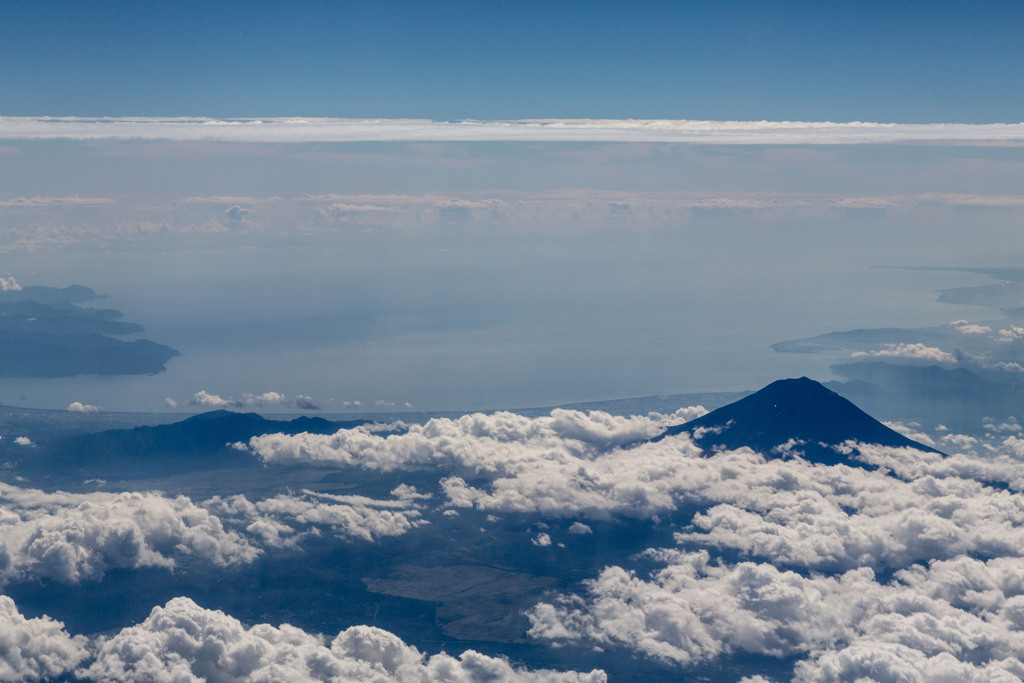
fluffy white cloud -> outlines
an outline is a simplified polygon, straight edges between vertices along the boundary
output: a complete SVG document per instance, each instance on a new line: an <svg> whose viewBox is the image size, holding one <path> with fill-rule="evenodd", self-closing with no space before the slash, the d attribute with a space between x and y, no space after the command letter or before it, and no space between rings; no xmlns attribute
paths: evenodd
<svg viewBox="0 0 1024 683"><path fill-rule="evenodd" d="M621 447L648 440L669 426L706 412L699 408L682 410L671 416L657 415L627 418L596 411L553 410L549 416L530 418L509 413L473 414L454 419L433 419L422 425L411 425L400 433L388 433L366 426L327 435L264 435L250 439L249 448L267 462L317 464L327 466L359 466L380 470L438 467L455 474L441 481L452 505L561 515L582 514L604 519L612 512L644 516L676 507L671 490L678 485L687 461L699 460L700 450L683 436L672 440L673 446L650 445L626 450ZM491 478L491 491L481 491L466 483L469 478Z"/></svg>
<svg viewBox="0 0 1024 683"><path fill-rule="evenodd" d="M959 660L947 651L931 656L917 649L894 643L873 641L866 639L839 651L831 650L818 653L811 659L799 662L795 670L794 683L837 683L849 681L871 681L881 683L903 683L909 681L927 683L1016 683L1024 678L1024 664L1015 657L1004 660L995 660L979 665Z"/></svg>
<svg viewBox="0 0 1024 683"><path fill-rule="evenodd" d="M734 565L713 563L706 552L663 551L657 555L668 564L646 580L617 566L605 569L597 578L586 582L586 596L568 596L555 603L541 603L529 612L532 637L557 641L578 641L630 647L647 655L684 665L740 651L778 657L807 655L797 670L799 680L925 680L929 678L900 678L892 672L931 670L972 674L965 679L955 675L949 680L983 680L983 672L1024 670L1019 658L1024 654L1024 635L1015 619L1024 604L1024 566L1018 561L1001 565L960 558L957 562L974 564L966 568L942 562L897 573L892 581L882 584L868 568L855 569L836 576L806 575L781 570L767 563L742 562ZM875 669L861 668L865 661L888 662Z"/></svg>
<svg viewBox="0 0 1024 683"><path fill-rule="evenodd" d="M168 497L156 492L112 493L47 493L0 483L0 583L43 577L69 583L100 579L109 568L175 567L184 556L217 566L252 563L266 548L294 547L308 536L324 533L371 542L383 537L400 535L424 523L419 508L424 496L411 487L397 487L391 500L377 500L361 496L334 496L307 491L253 501L241 496L215 497L198 505L185 496Z"/></svg>
<svg viewBox="0 0 1024 683"><path fill-rule="evenodd" d="M989 425L1000 454L949 456L856 443L862 458L877 469L814 465L798 459L769 461L746 449L690 458L689 442L671 440L629 447L571 465L566 471L549 464L543 477L496 479L486 491L461 485L456 495L475 505L514 500L498 488L512 488L525 499L536 493L537 480L589 480L605 458L628 457L647 477L630 481L648 501L655 491L668 493L671 500L703 507L688 527L675 534L678 548L649 550L644 556L665 566L645 577L623 567L610 567L585 584L585 592L537 604L529 613L533 638L629 649L682 666L742 652L801 659L794 672L796 681L960 681L1019 680L1024 674L1024 495L1023 445L1012 422ZM726 549L757 561L713 560L707 548ZM880 581L877 570L895 571ZM663 470L646 469L659 461Z"/></svg>
<svg viewBox="0 0 1024 683"><path fill-rule="evenodd" d="M1022 338L1024 338L1024 327L1016 326L1012 326L1007 329L1000 329L995 340L1003 342L1012 342Z"/></svg>
<svg viewBox="0 0 1024 683"><path fill-rule="evenodd" d="M13 276L6 278L0 277L0 291L21 291L22 289L20 285L16 282L14 277Z"/></svg>
<svg viewBox="0 0 1024 683"><path fill-rule="evenodd" d="M438 468L448 506L494 512L518 512L603 519L624 515L684 524L675 535L678 547L648 551L645 559L662 562L664 568L644 577L624 567L608 567L581 592L539 604L529 612L533 638L627 648L683 666L738 652L803 659L796 668L797 680L942 680L1010 680L1024 671L1024 440L1015 421L988 421L986 442L938 430L933 441L946 449L958 444L970 449L948 456L909 449L847 443L838 448L860 456L869 468L815 465L798 457L770 460L747 449L704 454L685 434L649 443L666 425L684 421L683 415L618 418L604 414L557 411L535 419L504 413L440 420L389 431L360 428L322 437L270 435L254 438L248 447L267 461L381 469ZM711 560L711 550L747 561ZM701 512L679 519L672 513L697 507ZM535 545L551 538L533 531ZM918 425L894 425L913 434Z"/></svg>
<svg viewBox="0 0 1024 683"><path fill-rule="evenodd" d="M146 620L98 643L96 659L78 673L98 681L259 681L282 680L351 681L382 683L461 681L529 682L554 681L601 683L607 679L602 671L561 673L547 670L531 671L513 667L507 661L468 650L457 658L443 653L428 657L387 631L367 626L354 626L339 633L329 644L321 637L287 625L276 627L261 623L246 629L239 621L221 611L205 610L187 598L175 598L162 607L155 607Z"/></svg>
<svg viewBox="0 0 1024 683"><path fill-rule="evenodd" d="M507 412L490 414L474 413L454 419L434 418L422 425L409 425L399 433L380 436L378 427L366 426L340 431L332 435L301 434L293 436L274 434L253 437L249 443L250 449L266 462L320 464L328 466L357 466L385 470L433 465L448 465L483 472L500 472L518 468L523 462L577 457L589 459L623 445L648 439L660 433L667 426L691 419L707 412L699 407L680 411L670 416L657 414L641 417L621 417L598 411L589 412L555 409L546 417L531 418Z"/></svg>
<svg viewBox="0 0 1024 683"><path fill-rule="evenodd" d="M26 446L30 446L34 445L30 438L23 436L19 436L14 439L14 443L17 445Z"/></svg>
<svg viewBox="0 0 1024 683"><path fill-rule="evenodd" d="M282 393L270 391L259 394L243 393L241 399L230 397L226 398L200 389L188 400L188 404L202 408L211 409L226 409L283 408L294 407L299 409L316 411L321 409L318 403L311 397L299 394L293 399ZM173 406L168 403L169 407L176 407L177 403L170 399L165 399L165 403L169 401L174 402Z"/></svg>
<svg viewBox="0 0 1024 683"><path fill-rule="evenodd" d="M169 498L156 493L47 493L0 483L0 582L37 577L45 577L69 583L101 578L107 569L115 567L175 567L177 557L188 555L216 565L227 565L251 562L260 551L235 531L226 530L218 518L185 497Z"/></svg>
<svg viewBox="0 0 1024 683"><path fill-rule="evenodd" d="M204 390L200 390L193 395L188 401L189 405L205 408L219 409L233 407L243 407L245 404L234 399L226 399L216 394L212 394Z"/></svg>
<svg viewBox="0 0 1024 683"><path fill-rule="evenodd" d="M951 328L952 327L962 334L974 335L985 334L990 334L993 329L989 326L982 325L975 323L971 323L965 320L958 320L950 323Z"/></svg>
<svg viewBox="0 0 1024 683"><path fill-rule="evenodd" d="M898 344L885 344L882 349L871 351L859 351L852 354L853 358L876 357L887 357L926 360L936 362L955 363L957 357L936 347L930 347L920 343L900 343Z"/></svg>
<svg viewBox="0 0 1024 683"><path fill-rule="evenodd" d="M531 418L505 413L436 420L394 434L359 428L330 435L266 435L252 439L249 447L269 462L359 466L384 470L406 467L438 467L448 506L492 512L514 512L608 520L616 516L658 518L686 507L702 508L676 536L682 543L731 550L789 566L828 570L846 570L857 567L898 568L908 563L971 553L1015 556L1024 552L1024 495L1024 467L1012 450L1021 440L1013 435L1004 437L1003 455L941 454L863 444L842 444L876 469L815 465L798 458L769 460L747 449L706 455L683 434L653 444L644 440L680 418L661 416L617 418L604 414L554 410L550 416ZM953 443L957 435L945 434L943 444Z"/></svg>
<svg viewBox="0 0 1024 683"><path fill-rule="evenodd" d="M284 395L277 392L270 391L257 395L247 393L243 394L243 403L246 405L255 405L259 406L268 405L279 405L287 402L288 398Z"/></svg>
<svg viewBox="0 0 1024 683"><path fill-rule="evenodd" d="M68 406L67 410L71 412L86 413L97 413L100 409L96 406L82 403L78 401L74 401Z"/></svg>
<svg viewBox="0 0 1024 683"><path fill-rule="evenodd" d="M406 497L395 500L383 501L360 496L339 496L303 491L303 496L280 495L253 502L239 494L225 499L216 497L204 503L205 507L214 512L227 523L233 523L244 527L248 533L265 545L273 547L293 546L309 533L318 533L321 528L340 536L372 541L385 536L397 536L425 523L416 508L418 495L413 487L406 487L413 492L397 491Z"/></svg>
<svg viewBox="0 0 1024 683"><path fill-rule="evenodd" d="M1024 124L919 124L807 122L567 119L496 121L441 121L406 119L275 118L267 119L149 118L0 117L0 139L164 139L169 140L282 142L415 141L577 141L612 142L673 142L699 144L851 144L903 142L1012 143L1024 140Z"/></svg>
<svg viewBox="0 0 1024 683"><path fill-rule="evenodd" d="M62 623L45 616L38 618L27 619L19 612L12 598L0 595L0 681L26 681L51 680L79 665L88 656L86 638L79 636L72 637L65 631Z"/></svg>
<svg viewBox="0 0 1024 683"><path fill-rule="evenodd" d="M913 422L909 423L905 423L897 421L884 421L884 424L891 429L913 440L936 449L937 445L932 437L923 431L921 425Z"/></svg>

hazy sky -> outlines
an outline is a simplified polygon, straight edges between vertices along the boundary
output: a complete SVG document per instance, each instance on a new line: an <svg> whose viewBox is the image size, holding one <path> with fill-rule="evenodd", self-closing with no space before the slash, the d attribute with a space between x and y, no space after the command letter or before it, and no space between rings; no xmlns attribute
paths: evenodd
<svg viewBox="0 0 1024 683"><path fill-rule="evenodd" d="M982 275L871 270L877 265L1012 266L1024 199L1022 96L1012 77L1024 65L1017 44L1020 10L993 3L862 3L832 7L809 3L509 3L493 8L474 3L137 3L43 2L0 5L0 274L24 285L90 285L153 339L183 352L155 378L4 381L0 394L4 403L58 407L77 401L110 409L182 407L200 390L227 399L269 393L310 396L326 409L371 406L432 410L507 407L658 393L754 388L780 376L807 374L826 380L832 357L774 354L771 342L855 327L939 324L988 312L934 302L937 288L984 282Z"/></svg>
<svg viewBox="0 0 1024 683"><path fill-rule="evenodd" d="M784 375L829 378L834 355L778 354L768 347L776 341L859 327L939 325L991 311L936 303L936 289L988 281L981 275L873 270L872 266L1015 266L1015 238L1023 207L1024 161L1015 142L874 142L832 145L836 130L812 126L803 144L782 144L793 131L748 127L763 144L509 140L485 126L494 141L270 142L193 139L198 135L230 138L240 126L272 139L279 128L315 129L330 122L217 124L208 122L144 123L149 139L117 140L102 137L132 123L75 121L34 123L70 127L85 139L19 139L8 119L0 175L9 193L0 216L5 273L23 285L91 285L150 338L183 352L157 377L4 381L0 402L63 408L74 400L108 409L163 409L165 397L193 411L216 403L187 403L200 390L227 399L270 392L311 397L326 410L362 408L445 410L526 406L651 394L755 388ZM883 128L873 133L899 140L900 135L990 136L988 127ZM442 137L444 129L416 122L387 124L402 133ZM610 124L585 133L595 138L609 131L627 140L637 131ZM998 135L1021 136L1018 126L997 129Z"/></svg>

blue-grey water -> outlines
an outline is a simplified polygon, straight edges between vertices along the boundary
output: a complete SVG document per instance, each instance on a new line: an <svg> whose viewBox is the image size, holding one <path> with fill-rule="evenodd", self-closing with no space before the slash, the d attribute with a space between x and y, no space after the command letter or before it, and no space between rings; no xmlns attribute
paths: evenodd
<svg viewBox="0 0 1024 683"><path fill-rule="evenodd" d="M992 257L958 236L959 250L944 250L925 239L925 227L894 233L891 222L778 223L754 218L700 225L524 226L490 224L425 228L419 233L289 237L252 246L196 240L196 248L178 240L165 251L152 248L68 255L55 251L26 254L16 273L23 284L88 285L107 297L91 305L116 308L146 328L143 336L181 351L162 375L130 377L80 377L49 380L6 378L0 383L0 403L61 409L76 400L107 410L164 410L169 397L183 410L199 410L186 402L200 389L226 398L268 392L310 396L327 411L397 409L452 410L520 407L653 394L754 389L780 377L806 375L825 380L838 355L775 353L770 343L848 328L937 326L954 320L998 317L991 309L937 303L938 289L989 282L984 275L944 271L877 269L878 265L986 265Z"/></svg>

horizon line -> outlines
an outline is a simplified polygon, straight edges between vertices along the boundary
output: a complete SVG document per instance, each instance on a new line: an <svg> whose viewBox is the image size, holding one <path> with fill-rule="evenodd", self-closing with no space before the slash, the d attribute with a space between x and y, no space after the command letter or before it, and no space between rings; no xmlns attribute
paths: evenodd
<svg viewBox="0 0 1024 683"><path fill-rule="evenodd" d="M447 120L396 118L256 117L249 118L173 117L95 117L61 116L18 117L0 116L0 140L81 140L298 143L307 142L547 142L616 143L676 143L702 145L817 145L922 144L1024 146L1024 123L922 123L763 121L721 121L678 119L573 119Z"/></svg>

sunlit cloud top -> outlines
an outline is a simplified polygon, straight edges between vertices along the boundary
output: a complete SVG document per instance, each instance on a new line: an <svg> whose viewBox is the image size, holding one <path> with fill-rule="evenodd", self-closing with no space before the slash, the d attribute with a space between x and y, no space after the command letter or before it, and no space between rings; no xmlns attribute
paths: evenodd
<svg viewBox="0 0 1024 683"><path fill-rule="evenodd" d="M627 142L669 142L699 144L782 144L787 145L897 143L970 144L998 144L1015 145L1024 143L1024 124L929 124L739 121L563 119L434 121L422 119L277 118L259 119L158 118L0 117L0 139L99 139L260 142L477 141Z"/></svg>

